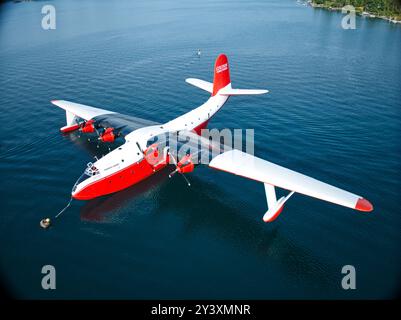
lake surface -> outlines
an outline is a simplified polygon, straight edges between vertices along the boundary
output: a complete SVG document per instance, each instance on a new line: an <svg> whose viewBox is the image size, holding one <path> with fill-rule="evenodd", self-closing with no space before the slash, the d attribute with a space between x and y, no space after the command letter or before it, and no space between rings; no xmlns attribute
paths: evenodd
<svg viewBox="0 0 401 320"><path fill-rule="evenodd" d="M1 189L0 244L0 272L5 285L15 297L42 299L99 298L103 299L188 298L328 299L391 298L399 292L401 277L400 193L401 149L401 27L380 20L357 17L356 30L342 30L341 25L342 14L302 6L291 0L208 1L61 1L6 3L0 6L0 121L2 125L0 157ZM184 78L191 77L212 81L214 59L222 51L229 56L233 86L240 88L267 88L271 93L257 97L232 97L210 123L209 128L255 128L255 155L364 196L373 203L375 211L363 213L300 195L294 196L274 223L265 224L262 220L266 205L263 185L202 166L189 175L192 185L189 189L180 177L168 178L169 169L138 185L113 195L85 202L77 201L46 231L39 227L39 219L52 217L63 208L69 199L71 187L94 155L105 151L75 134L63 137L58 129L65 124L65 112L49 103L53 99L70 100L164 123L198 106L209 97L206 93L185 83ZM56 7L57 29L45 31L41 27L41 7L49 2ZM49 264L57 269L57 290L41 289L41 267ZM356 290L342 290L341 267L352 264L356 270ZM200 59L195 55L199 47L203 51Z"/></svg>

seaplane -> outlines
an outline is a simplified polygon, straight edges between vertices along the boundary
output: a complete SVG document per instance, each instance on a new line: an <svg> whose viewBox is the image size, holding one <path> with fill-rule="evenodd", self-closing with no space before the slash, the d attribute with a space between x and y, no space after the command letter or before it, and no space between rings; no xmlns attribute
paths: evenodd
<svg viewBox="0 0 401 320"><path fill-rule="evenodd" d="M177 173L183 176L190 186L189 180L184 176L194 172L196 152L187 152L181 155L174 151L169 143L163 143L160 137L169 134L190 137L199 137L198 145L207 146L206 150L217 149L221 150L221 146L212 145L212 141L202 136L202 132L207 126L210 120L223 106L231 96L266 94L268 90L232 88L228 60L226 54L220 54L215 61L213 83L189 77L186 82L211 94L209 99L202 105L166 123L161 124L137 117L124 115L116 112L62 100L52 100L51 103L65 110L66 116L66 125L59 130L65 135L78 130L82 134L95 135L98 143L111 144L118 140L123 143L96 161L88 163L83 173L72 188L71 199L88 200L120 191L136 184L158 172L169 165L174 165L175 169L170 176ZM297 172L278 165L237 149L225 150L215 153L208 163L209 167L263 183L266 197L267 209L263 216L263 222L273 222L282 211L285 204L294 193L298 193L357 210L366 212L373 211L373 206L369 201L360 196L333 186ZM288 194L277 199L276 188L287 190Z"/></svg>

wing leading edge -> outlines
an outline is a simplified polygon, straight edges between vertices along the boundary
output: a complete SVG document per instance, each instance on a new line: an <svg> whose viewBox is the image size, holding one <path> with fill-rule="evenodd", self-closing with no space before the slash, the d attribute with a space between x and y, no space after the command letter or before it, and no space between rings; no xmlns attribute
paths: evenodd
<svg viewBox="0 0 401 320"><path fill-rule="evenodd" d="M52 100L51 103L63 109L67 112L69 112L83 119L88 120L100 115L109 114L115 113L115 112L103 109L93 107L68 101L62 100Z"/></svg>
<svg viewBox="0 0 401 320"><path fill-rule="evenodd" d="M248 154L237 150L232 150L223 153L212 159L209 166L216 169L224 171L261 182L265 184L266 194L269 209L264 218L265 221L271 221L275 219L281 211L286 200L295 192L361 211L373 211L373 206L369 201L360 196L341 189L302 174ZM276 200L274 188L270 188L269 185L279 187L291 191L287 197Z"/></svg>
<svg viewBox="0 0 401 320"><path fill-rule="evenodd" d="M112 114L116 112L114 112L103 109L93 107L85 105L63 100L52 100L51 103L65 110L66 112L66 126L59 129L63 132L66 132L74 130L78 128L78 125L76 121L77 117L81 118L85 120L90 120L98 116L108 114Z"/></svg>

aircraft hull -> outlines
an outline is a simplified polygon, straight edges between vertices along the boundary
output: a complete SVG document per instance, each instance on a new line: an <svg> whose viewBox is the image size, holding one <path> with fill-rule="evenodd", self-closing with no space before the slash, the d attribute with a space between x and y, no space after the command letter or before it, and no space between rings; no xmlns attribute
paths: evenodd
<svg viewBox="0 0 401 320"><path fill-rule="evenodd" d="M144 159L138 163L135 163L127 167L108 176L102 178L89 184L76 192L72 192L72 198L80 200L88 200L105 195L117 192L138 183L167 166L167 162L163 162L155 166L151 165Z"/></svg>

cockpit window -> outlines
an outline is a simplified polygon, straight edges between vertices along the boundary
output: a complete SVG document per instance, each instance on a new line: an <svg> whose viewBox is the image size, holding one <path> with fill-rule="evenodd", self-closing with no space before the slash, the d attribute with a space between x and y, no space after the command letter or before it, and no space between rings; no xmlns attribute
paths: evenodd
<svg viewBox="0 0 401 320"><path fill-rule="evenodd" d="M99 174L99 172L98 168L97 168L93 165L94 164L90 162L87 164L87 168L86 168L84 173L89 176L93 176L97 174Z"/></svg>

